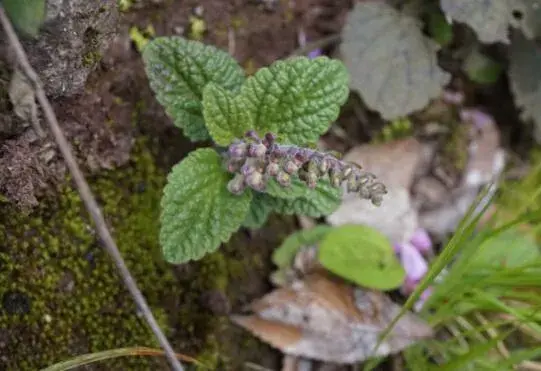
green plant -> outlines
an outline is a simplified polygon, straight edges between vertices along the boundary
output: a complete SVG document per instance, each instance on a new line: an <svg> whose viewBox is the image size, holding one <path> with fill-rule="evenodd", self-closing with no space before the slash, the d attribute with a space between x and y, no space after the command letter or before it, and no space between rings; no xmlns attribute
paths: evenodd
<svg viewBox="0 0 541 371"><path fill-rule="evenodd" d="M174 167L169 175L162 202L160 239L165 257L169 262L180 263L199 258L216 249L242 226L255 228L263 224L270 213L301 214L317 217L330 213L339 205L342 184L347 183L347 190L378 205L386 191L385 186L377 181L373 175L328 153L312 149L313 145L337 117L341 106L348 97L348 74L341 62L324 57L312 59L300 57L279 61L247 78L238 63L226 53L213 47L178 37L159 37L150 42L143 50L143 57L151 87L173 121L191 141L213 140L215 147L197 149Z"/></svg>
<svg viewBox="0 0 541 371"><path fill-rule="evenodd" d="M3 0L0 6L3 6L6 12L16 29L25 35L36 37L43 22L45 17L46 9L45 0Z"/></svg>

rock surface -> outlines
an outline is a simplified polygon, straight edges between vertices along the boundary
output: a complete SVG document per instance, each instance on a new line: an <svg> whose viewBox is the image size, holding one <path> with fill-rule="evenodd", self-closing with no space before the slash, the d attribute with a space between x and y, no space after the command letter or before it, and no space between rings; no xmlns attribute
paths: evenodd
<svg viewBox="0 0 541 371"><path fill-rule="evenodd" d="M47 0L46 19L37 39L33 40L29 39L22 41L29 58L30 62L41 77L48 95L53 97L74 95L82 90L89 74L95 67L107 45L114 35L118 19L118 13L115 0L88 1L84 0Z"/></svg>

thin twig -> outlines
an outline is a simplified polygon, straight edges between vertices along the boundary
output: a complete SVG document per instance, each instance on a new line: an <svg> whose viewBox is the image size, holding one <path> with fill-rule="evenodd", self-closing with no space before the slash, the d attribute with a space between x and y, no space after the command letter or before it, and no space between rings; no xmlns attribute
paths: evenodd
<svg viewBox="0 0 541 371"><path fill-rule="evenodd" d="M338 42L342 39L340 34L332 34L332 35L322 38L313 42L308 43L302 46L290 53L289 57L305 55L313 50L325 47Z"/></svg>
<svg viewBox="0 0 541 371"><path fill-rule="evenodd" d="M46 119L61 152L72 175L81 198L93 220L97 231L105 249L114 261L119 271L121 277L147 322L167 356L169 362L174 370L183 371L183 367L176 357L170 344L157 323L145 299L128 269L114 241L103 217L100 209L72 153L71 148L60 127L54 112L47 98L39 78L29 62L26 54L2 6L0 4L0 21L6 33L8 39L16 54L18 63L36 92L37 98L43 110Z"/></svg>

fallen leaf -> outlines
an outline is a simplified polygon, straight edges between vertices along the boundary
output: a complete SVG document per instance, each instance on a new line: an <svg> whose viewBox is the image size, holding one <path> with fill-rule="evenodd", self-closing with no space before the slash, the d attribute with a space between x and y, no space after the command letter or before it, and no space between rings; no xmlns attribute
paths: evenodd
<svg viewBox="0 0 541 371"><path fill-rule="evenodd" d="M356 224L363 225L374 228L386 236L393 244L407 242L418 227L418 220L416 210L413 208L408 190L402 187L398 187L386 184L388 192L385 196L383 203L378 207L366 202L357 197L350 195L344 197L342 203L336 211L329 215L326 219L328 223L335 226L339 226L349 224Z"/></svg>
<svg viewBox="0 0 541 371"><path fill-rule="evenodd" d="M383 1L365 1L357 4L348 16L343 31L340 52L351 75L351 87L360 94L367 105L381 114L383 118L388 120L404 116L425 107L430 100L440 95L443 87L450 81L450 75L438 67L436 51L440 48L438 44L422 34L418 20L408 15L401 13Z"/></svg>
<svg viewBox="0 0 541 371"><path fill-rule="evenodd" d="M338 279L320 274L312 274L301 281L297 281L288 287L278 289L251 304L250 308L255 314L232 316L232 321L286 354L329 362L348 364L359 362L375 356L383 356L400 351L417 341L433 336L433 331L425 322L410 312L402 317L382 344L374 351L379 336L389 323L400 312L400 307L381 292L363 289L351 286Z"/></svg>
<svg viewBox="0 0 541 371"><path fill-rule="evenodd" d="M319 245L318 260L329 271L339 276L366 288L382 290L389 290L397 288L403 283L405 276L404 269L398 260L392 245L385 235L370 227L358 225L345 225L333 229L323 237Z"/></svg>

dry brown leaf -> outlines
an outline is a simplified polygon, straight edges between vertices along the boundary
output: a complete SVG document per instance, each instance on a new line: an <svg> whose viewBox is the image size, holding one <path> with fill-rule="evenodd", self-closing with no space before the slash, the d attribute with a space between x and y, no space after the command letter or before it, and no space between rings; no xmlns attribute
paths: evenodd
<svg viewBox="0 0 541 371"><path fill-rule="evenodd" d="M329 362L344 363L356 363L374 356L383 356L400 351L418 340L432 336L432 329L424 322L413 314L409 313L402 317L387 338L374 354L373 350L380 334L401 309L381 292L363 289L346 284L342 280L321 274L311 274L287 287L278 289L251 304L250 308L255 314L243 316L232 316L233 321L251 332L256 336L287 354Z"/></svg>

